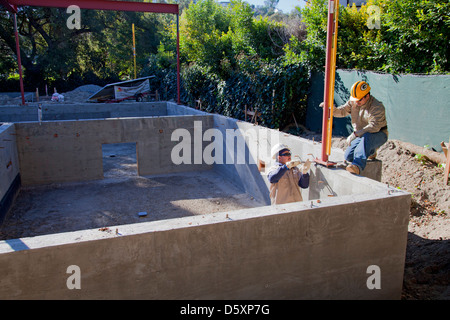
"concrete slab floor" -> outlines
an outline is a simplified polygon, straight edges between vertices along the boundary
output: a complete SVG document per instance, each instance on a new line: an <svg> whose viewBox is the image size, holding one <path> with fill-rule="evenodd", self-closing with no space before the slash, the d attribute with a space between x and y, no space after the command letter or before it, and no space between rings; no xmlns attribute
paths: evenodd
<svg viewBox="0 0 450 320"><path fill-rule="evenodd" d="M265 205L258 202L212 170L148 176L137 176L136 145L132 144L103 145L104 179L84 182L54 184L28 187L22 187L20 193L0 229L0 240L72 231L175 218L193 215L201 215L261 206ZM147 212L146 216L140 217L139 212Z"/></svg>

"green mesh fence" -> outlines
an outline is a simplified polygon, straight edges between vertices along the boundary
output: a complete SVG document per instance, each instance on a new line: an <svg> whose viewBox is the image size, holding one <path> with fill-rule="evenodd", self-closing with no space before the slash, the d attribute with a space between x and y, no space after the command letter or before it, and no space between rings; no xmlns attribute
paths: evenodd
<svg viewBox="0 0 450 320"><path fill-rule="evenodd" d="M428 145L438 151L442 151L440 141L448 142L450 137L450 75L417 75L413 74L397 75L377 73L368 71L336 70L334 101L337 106L345 103L350 96L350 89L354 82L361 80L367 81L371 87L371 94L385 105L388 125L389 138L411 143L420 146ZM311 76L311 86L308 98L308 106L306 120L306 126L310 131L322 132L322 110L319 106L324 97L324 74L314 72ZM333 135L348 136L352 130L350 118L333 118Z"/></svg>

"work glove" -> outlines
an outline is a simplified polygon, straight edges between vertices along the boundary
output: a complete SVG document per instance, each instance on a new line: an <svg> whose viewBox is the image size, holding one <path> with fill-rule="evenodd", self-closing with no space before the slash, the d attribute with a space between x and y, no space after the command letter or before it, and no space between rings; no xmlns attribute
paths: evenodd
<svg viewBox="0 0 450 320"><path fill-rule="evenodd" d="M311 162L308 158L304 164L303 163L302 172L303 174L307 174L309 170L311 165Z"/></svg>
<svg viewBox="0 0 450 320"><path fill-rule="evenodd" d="M295 159L290 161L286 163L286 167L287 165L288 169L292 169L294 167L299 166L297 165L301 164L301 160L297 158Z"/></svg>
<svg viewBox="0 0 450 320"><path fill-rule="evenodd" d="M324 106L324 102L321 102L319 105L320 108L323 108ZM337 105L333 104L334 107L337 107L335 106Z"/></svg>
<svg viewBox="0 0 450 320"><path fill-rule="evenodd" d="M356 139L357 136L356 135L353 131L352 134L347 137L347 144L350 145L353 140Z"/></svg>

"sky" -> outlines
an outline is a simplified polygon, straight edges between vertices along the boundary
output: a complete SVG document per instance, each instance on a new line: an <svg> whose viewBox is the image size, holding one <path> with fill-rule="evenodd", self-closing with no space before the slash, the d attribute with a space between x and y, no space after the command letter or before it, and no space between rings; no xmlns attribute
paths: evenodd
<svg viewBox="0 0 450 320"><path fill-rule="evenodd" d="M290 13L296 6L303 7L304 7L306 3L305 2L304 0L279 0L278 4L277 9L281 10L285 13ZM247 3L255 5L264 5L264 0L245 0Z"/></svg>

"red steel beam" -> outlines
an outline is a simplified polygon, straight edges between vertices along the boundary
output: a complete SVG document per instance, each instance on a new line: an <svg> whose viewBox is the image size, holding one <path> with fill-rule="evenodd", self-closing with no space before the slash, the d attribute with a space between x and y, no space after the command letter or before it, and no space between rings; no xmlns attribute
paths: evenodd
<svg viewBox="0 0 450 320"><path fill-rule="evenodd" d="M323 164L328 164L328 156L326 151L326 147L328 142L328 123L330 115L330 112L328 108L330 96L331 67L330 63L331 63L332 46L334 23L334 0L328 0L328 12L327 35L326 54L325 77L324 100L323 112L322 131L322 150L320 162Z"/></svg>
<svg viewBox="0 0 450 320"><path fill-rule="evenodd" d="M2 2L6 2L14 6L25 6L48 7L59 7L66 8L72 5L76 5L82 9L106 10L121 11L148 12L179 14L178 4L150 3L139 2L119 1L95 0L1 0Z"/></svg>
<svg viewBox="0 0 450 320"><path fill-rule="evenodd" d="M19 40L17 22L17 14L15 13L13 14L14 18L14 28L16 44L16 53L18 61L19 75L19 79L20 87L21 91L22 105L25 105L24 86L23 82L22 69Z"/></svg>
<svg viewBox="0 0 450 320"><path fill-rule="evenodd" d="M178 22L179 8L178 4L150 3L139 2L119 1L97 0L0 0L0 5L2 5L9 11L13 13L17 13L17 6L57 7L67 8L72 5L76 5L81 9L105 10L120 11L145 12L177 14L177 100L180 105L180 68L179 45L179 35ZM20 51L18 37L16 33L16 42L18 54L22 96L23 103L24 105L24 98L20 58Z"/></svg>

